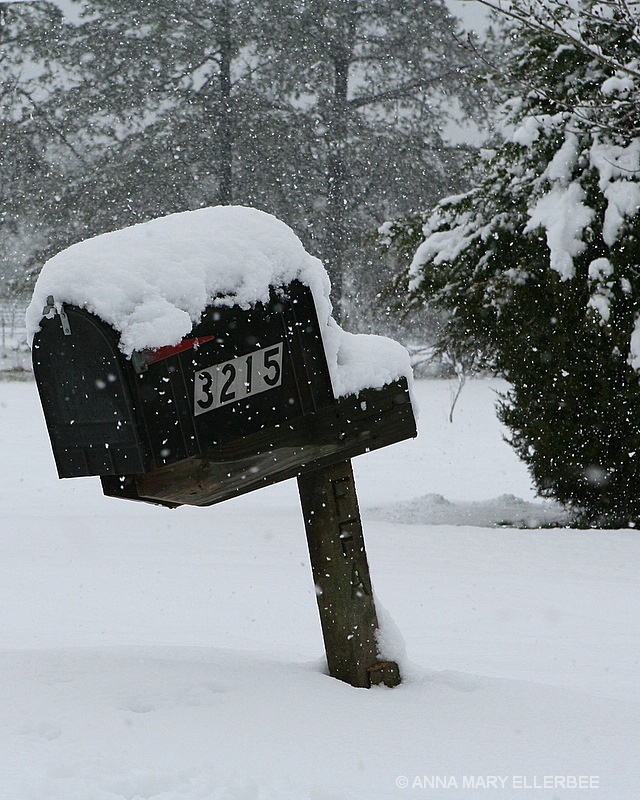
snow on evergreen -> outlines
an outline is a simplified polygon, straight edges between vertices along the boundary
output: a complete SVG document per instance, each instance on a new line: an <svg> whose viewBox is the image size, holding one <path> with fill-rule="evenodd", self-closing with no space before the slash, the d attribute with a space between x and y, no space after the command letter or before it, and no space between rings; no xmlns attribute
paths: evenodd
<svg viewBox="0 0 640 800"><path fill-rule="evenodd" d="M385 224L380 232L381 240L415 256L403 278L408 304L419 310L426 303L449 313L439 346L472 363L487 363L499 370L513 386L501 402L500 413L511 432L511 443L530 467L540 492L578 508L596 525L640 520L640 501L636 495L640 471L634 456L640 444L640 117L640 43L634 13L623 3L514 0L505 34L509 54L498 80L503 98L501 127L505 137L477 155L470 192L445 199L425 214Z"/></svg>

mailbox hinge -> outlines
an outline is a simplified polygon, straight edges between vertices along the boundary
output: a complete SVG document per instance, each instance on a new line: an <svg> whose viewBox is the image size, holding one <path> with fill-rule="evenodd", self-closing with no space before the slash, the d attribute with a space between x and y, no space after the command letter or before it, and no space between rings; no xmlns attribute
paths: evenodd
<svg viewBox="0 0 640 800"><path fill-rule="evenodd" d="M71 330L70 323L63 304L61 303L56 305L54 297L51 295L47 297L47 304L43 310L43 318L52 319L58 312L61 322L64 335L71 335Z"/></svg>

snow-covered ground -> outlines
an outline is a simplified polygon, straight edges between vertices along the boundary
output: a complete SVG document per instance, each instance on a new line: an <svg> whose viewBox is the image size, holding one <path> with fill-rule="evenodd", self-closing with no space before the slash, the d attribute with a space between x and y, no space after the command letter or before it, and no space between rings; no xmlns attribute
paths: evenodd
<svg viewBox="0 0 640 800"><path fill-rule="evenodd" d="M378 612L389 630L392 618L405 641L404 682L399 688L354 689L324 675L322 641L295 482L287 482L208 509L182 508L172 511L102 497L98 479L57 480L34 383L0 383L0 517L0 799L17 800L370 800L417 797L443 800L567 798L637 800L640 781L640 533L522 528L561 517L535 499L526 472L504 441L492 408L499 381L469 381L458 403L452 425L447 420L454 383L418 381L420 438L354 460Z"/></svg>

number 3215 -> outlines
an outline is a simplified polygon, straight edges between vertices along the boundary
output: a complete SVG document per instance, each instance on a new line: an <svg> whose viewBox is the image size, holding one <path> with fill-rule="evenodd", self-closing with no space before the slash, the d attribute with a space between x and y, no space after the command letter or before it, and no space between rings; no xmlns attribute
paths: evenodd
<svg viewBox="0 0 640 800"><path fill-rule="evenodd" d="M283 342L195 372L194 391L194 415L198 415L279 386L282 380L282 364Z"/></svg>

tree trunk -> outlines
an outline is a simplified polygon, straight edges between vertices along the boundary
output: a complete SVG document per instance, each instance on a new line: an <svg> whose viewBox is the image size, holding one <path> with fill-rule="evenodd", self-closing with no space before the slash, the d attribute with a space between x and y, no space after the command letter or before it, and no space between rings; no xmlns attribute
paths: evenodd
<svg viewBox="0 0 640 800"><path fill-rule="evenodd" d="M233 173L232 169L233 147L233 126L231 96L232 85L231 80L232 44L231 19L229 0L223 0L221 7L220 69L219 82L221 101L221 115L219 129L220 145L218 204L223 205L231 205L233 198Z"/></svg>
<svg viewBox="0 0 640 800"><path fill-rule="evenodd" d="M327 162L327 205L325 259L332 286L332 298L334 306L334 315L339 322L344 314L343 289L343 277L345 268L344 257L346 246L347 227L345 218L347 201L346 192L346 162L345 153L348 131L348 103L349 69L351 61L357 21L358 0L352 0L343 31L344 38L342 42L336 45L333 55L334 83L332 100L327 128L328 157Z"/></svg>

